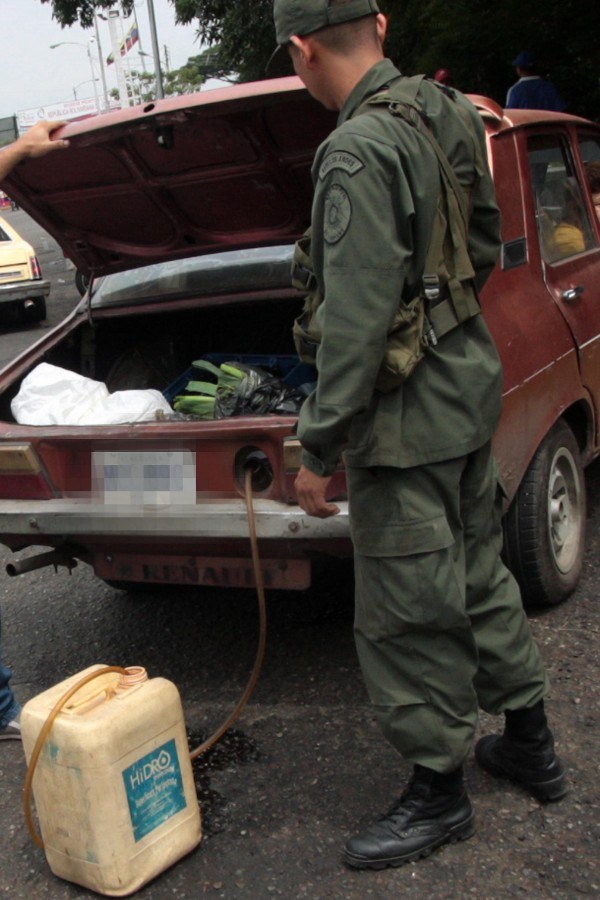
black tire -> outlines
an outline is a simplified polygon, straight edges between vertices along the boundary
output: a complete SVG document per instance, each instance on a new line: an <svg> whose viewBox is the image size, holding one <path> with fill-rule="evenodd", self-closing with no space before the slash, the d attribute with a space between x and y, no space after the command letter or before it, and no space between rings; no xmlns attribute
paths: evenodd
<svg viewBox="0 0 600 900"><path fill-rule="evenodd" d="M85 275L77 269L75 275L75 284L78 291L81 296L85 294L88 288L90 281L89 276Z"/></svg>
<svg viewBox="0 0 600 900"><path fill-rule="evenodd" d="M567 598L576 589L581 573L585 542L586 502L585 484L580 449L572 431L563 420L559 420L548 434L536 452L516 495L504 519L506 561L521 587L524 604L534 606L553 606Z"/></svg>

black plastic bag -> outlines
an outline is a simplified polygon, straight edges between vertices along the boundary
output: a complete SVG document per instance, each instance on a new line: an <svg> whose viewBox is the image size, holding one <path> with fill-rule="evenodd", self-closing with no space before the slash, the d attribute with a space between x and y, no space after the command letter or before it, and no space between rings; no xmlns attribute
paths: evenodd
<svg viewBox="0 0 600 900"><path fill-rule="evenodd" d="M305 397L299 390L287 386L282 380L265 370L239 362L224 363L228 370L238 370L242 376L233 383L230 379L226 385L219 385L215 399L215 419L234 416L275 414L282 415L297 415Z"/></svg>

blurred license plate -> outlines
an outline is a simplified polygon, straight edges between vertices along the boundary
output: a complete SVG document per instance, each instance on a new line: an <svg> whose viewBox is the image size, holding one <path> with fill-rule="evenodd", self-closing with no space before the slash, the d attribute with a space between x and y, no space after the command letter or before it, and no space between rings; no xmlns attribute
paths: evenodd
<svg viewBox="0 0 600 900"><path fill-rule="evenodd" d="M196 504L196 466L195 453L191 451L94 451L92 455L92 479L94 498L107 504L122 506L154 506L180 504Z"/></svg>

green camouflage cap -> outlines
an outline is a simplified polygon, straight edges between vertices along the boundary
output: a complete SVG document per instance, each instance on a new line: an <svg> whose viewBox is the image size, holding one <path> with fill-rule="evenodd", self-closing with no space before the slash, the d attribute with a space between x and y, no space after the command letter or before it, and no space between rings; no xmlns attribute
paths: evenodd
<svg viewBox="0 0 600 900"><path fill-rule="evenodd" d="M278 46L268 62L267 71L272 71L274 64L280 63L282 54L287 55L287 46L293 34L303 36L327 27L339 24L369 15L374 15L380 12L377 0L342 0L334 4L329 0L274 0L274 7L273 11L277 42Z"/></svg>

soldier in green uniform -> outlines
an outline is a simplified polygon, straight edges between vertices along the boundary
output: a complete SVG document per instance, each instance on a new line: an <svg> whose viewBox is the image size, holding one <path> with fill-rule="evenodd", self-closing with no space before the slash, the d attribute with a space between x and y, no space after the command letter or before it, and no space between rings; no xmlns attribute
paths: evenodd
<svg viewBox="0 0 600 900"><path fill-rule="evenodd" d="M524 614L517 585L500 560L502 495L490 445L501 409L501 364L482 315L469 315L436 342L431 340L424 357L403 384L385 393L376 387L394 315L418 293L440 190L440 168L430 142L414 127L388 113L364 107L367 99L406 80L382 53L386 22L374 0L274 0L278 55L289 54L296 72L316 100L339 113L338 126L317 152L313 166L312 265L321 301L316 316L321 337L317 355L318 387L302 407L298 429L304 455L295 487L300 505L312 516L334 516L339 509L326 499L327 485L343 452L347 472L356 579L355 640L364 677L384 735L414 768L408 787L386 816L346 843L343 856L351 866L381 868L419 858L441 845L473 835L473 810L464 787L462 768L473 744L479 706L491 714L505 713L505 733L483 738L476 747L477 762L495 775L513 779L541 800L559 799L566 791L566 781L543 710L548 681ZM463 96L423 80L415 99L463 188L469 205L468 251L478 289L496 264L500 243L499 216L485 156L484 131L477 112Z"/></svg>

